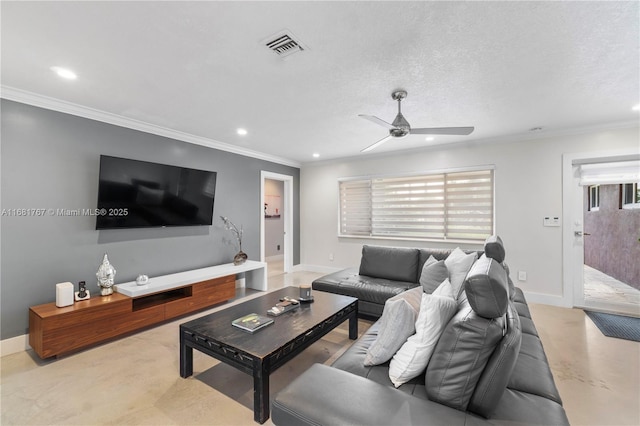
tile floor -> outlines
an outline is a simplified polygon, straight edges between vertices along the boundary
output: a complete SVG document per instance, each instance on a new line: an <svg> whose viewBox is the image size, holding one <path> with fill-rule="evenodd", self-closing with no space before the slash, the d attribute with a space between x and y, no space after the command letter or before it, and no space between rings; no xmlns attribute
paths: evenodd
<svg viewBox="0 0 640 426"><path fill-rule="evenodd" d="M640 305L640 290L636 289L609 276L602 272L587 265L584 265L584 289L585 301L606 301L614 303L628 303Z"/></svg>
<svg viewBox="0 0 640 426"><path fill-rule="evenodd" d="M43 361L30 351L5 356L0 361L1 413L0 424L5 425L223 425L255 425L251 408L251 378L194 350L194 376L184 380L178 376L178 325L196 316L184 318L72 355L54 360ZM581 310L531 304L530 308L543 343L570 421L576 425L640 425L640 343L604 337ZM334 352L348 343L346 326L333 331L311 347L306 362L329 362L339 354ZM305 272L269 276L269 289L309 282L321 274ZM272 390L309 366L293 364L294 360L275 373L281 376L272 379ZM257 292L248 291L243 297L256 297ZM367 327L361 322L360 332Z"/></svg>

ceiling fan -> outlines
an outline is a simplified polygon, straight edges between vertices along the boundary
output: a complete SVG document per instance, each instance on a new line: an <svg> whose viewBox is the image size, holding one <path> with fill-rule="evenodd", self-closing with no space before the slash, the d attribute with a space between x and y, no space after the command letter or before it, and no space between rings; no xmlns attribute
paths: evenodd
<svg viewBox="0 0 640 426"><path fill-rule="evenodd" d="M398 113L393 122L389 123L374 116L361 114L358 116L366 119L384 127L389 130L389 135L373 144L360 151L367 152L376 148L385 142L392 138L401 138L410 134L433 135L468 135L473 132L474 127L452 127L430 128L411 128L408 122L401 113L401 101L407 97L407 92L403 90L397 90L392 93L391 98L398 101Z"/></svg>

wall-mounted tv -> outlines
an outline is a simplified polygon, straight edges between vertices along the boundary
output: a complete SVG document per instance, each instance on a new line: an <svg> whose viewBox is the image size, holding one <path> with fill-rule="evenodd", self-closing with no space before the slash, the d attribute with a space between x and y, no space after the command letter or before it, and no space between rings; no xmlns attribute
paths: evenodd
<svg viewBox="0 0 640 426"><path fill-rule="evenodd" d="M208 171L102 155L100 161L96 229L163 227L204 225L212 225L217 172Z"/></svg>

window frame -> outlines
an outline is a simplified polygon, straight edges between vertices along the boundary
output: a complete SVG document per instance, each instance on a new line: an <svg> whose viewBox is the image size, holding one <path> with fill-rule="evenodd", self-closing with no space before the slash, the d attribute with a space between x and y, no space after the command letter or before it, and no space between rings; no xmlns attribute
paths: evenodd
<svg viewBox="0 0 640 426"><path fill-rule="evenodd" d="M640 195L638 189L638 182L632 183L626 183L620 184L620 208L626 210L640 209ZM631 202L627 202L629 187L631 192L629 197Z"/></svg>
<svg viewBox="0 0 640 426"><path fill-rule="evenodd" d="M338 178L338 238L352 238L386 240L465 243L476 244L482 244L487 236L496 234L496 169L494 164L472 167L424 171L415 173L370 175ZM448 175L470 173L475 172L489 172L490 182L490 205L489 230L480 237L476 238L458 237L451 237L453 232L446 225L443 237L423 236L410 236L401 234L387 235L379 235L374 231L373 218L374 214L369 212L369 230L363 229L360 233L354 234L344 229L348 228L343 222L343 195L343 183L357 182L363 185L368 181L373 188L373 180L388 180L408 178L427 178L437 175ZM447 221L446 217L451 217L451 211L455 209L449 205L445 210L443 220ZM369 193L369 200L370 207L373 211L373 196ZM445 183L447 178L443 178Z"/></svg>
<svg viewBox="0 0 640 426"><path fill-rule="evenodd" d="M600 184L596 185L588 185L588 211L593 211L591 212L599 211L600 203L600 199L599 194Z"/></svg>

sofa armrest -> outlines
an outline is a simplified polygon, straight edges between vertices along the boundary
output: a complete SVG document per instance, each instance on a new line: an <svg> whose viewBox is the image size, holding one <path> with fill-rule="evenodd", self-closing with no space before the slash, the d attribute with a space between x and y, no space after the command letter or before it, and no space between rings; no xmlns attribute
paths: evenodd
<svg viewBox="0 0 640 426"><path fill-rule="evenodd" d="M326 365L315 364L292 382L275 397L272 403L272 421L277 426L297 425L335 425L342 424L357 425L396 425L421 424L464 425L470 422L480 424L484 422L465 413L434 402L418 398L401 391Z"/></svg>

